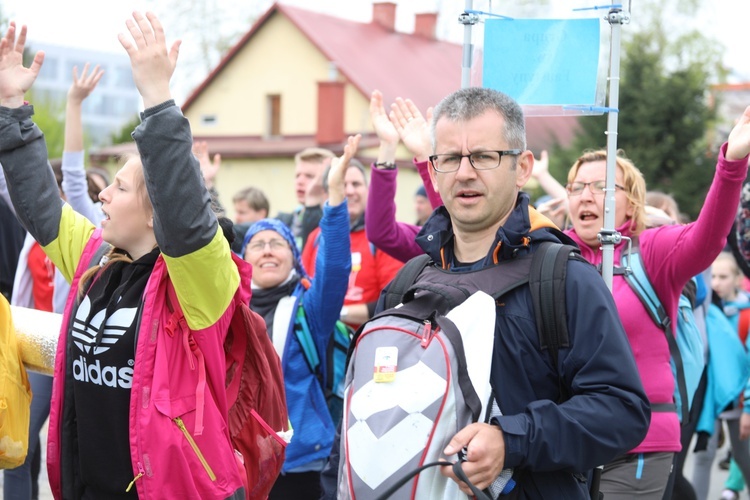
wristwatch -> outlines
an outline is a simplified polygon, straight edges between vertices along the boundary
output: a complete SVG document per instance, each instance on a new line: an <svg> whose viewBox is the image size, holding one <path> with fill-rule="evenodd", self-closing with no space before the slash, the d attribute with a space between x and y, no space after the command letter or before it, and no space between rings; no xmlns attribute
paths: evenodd
<svg viewBox="0 0 750 500"><path fill-rule="evenodd" d="M395 162L375 162L375 167L382 170L391 170L396 169L397 166Z"/></svg>

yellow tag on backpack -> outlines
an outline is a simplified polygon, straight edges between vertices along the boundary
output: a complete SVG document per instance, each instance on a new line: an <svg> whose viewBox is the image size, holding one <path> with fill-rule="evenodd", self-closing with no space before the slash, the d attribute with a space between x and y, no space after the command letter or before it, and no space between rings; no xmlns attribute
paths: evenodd
<svg viewBox="0 0 750 500"><path fill-rule="evenodd" d="M0 469L14 468L23 464L27 455L31 399L32 395L26 371L22 362L11 315L10 307L4 296L0 295Z"/></svg>

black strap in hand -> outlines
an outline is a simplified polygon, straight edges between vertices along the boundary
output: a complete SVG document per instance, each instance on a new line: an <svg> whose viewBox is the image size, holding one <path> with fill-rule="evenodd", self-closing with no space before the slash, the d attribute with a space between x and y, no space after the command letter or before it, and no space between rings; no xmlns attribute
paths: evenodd
<svg viewBox="0 0 750 500"><path fill-rule="evenodd" d="M389 498L414 477L429 467L451 465L450 462L440 461L425 464L407 474L382 494L375 500L385 500ZM468 478L464 472L461 465L463 462L459 460L452 464L453 471L457 478L466 484L471 490L476 500L491 500L489 496L477 488Z"/></svg>

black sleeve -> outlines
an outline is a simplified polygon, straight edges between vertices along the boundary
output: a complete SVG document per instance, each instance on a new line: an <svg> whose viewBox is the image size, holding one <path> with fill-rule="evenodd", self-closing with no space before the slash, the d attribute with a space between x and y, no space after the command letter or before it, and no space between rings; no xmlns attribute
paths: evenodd
<svg viewBox="0 0 750 500"><path fill-rule="evenodd" d="M177 106L170 100L142 112L142 123L132 132L142 160L144 175L154 212L154 231L160 250L166 255L174 258L184 256L204 247L216 236L219 221L211 208L211 199L203 181L198 160L192 152L193 139L188 121Z"/></svg>
<svg viewBox="0 0 750 500"><path fill-rule="evenodd" d="M22 226L18 222L15 215L3 200L0 200L0 241L2 241L2 245L0 245L0 291L10 302L15 273L18 262L19 254L23 245L25 232Z"/></svg>
<svg viewBox="0 0 750 500"><path fill-rule="evenodd" d="M311 232L315 230L319 225L322 218L323 212L322 206L312 206L304 208L301 224L301 230L302 247L303 249Z"/></svg>

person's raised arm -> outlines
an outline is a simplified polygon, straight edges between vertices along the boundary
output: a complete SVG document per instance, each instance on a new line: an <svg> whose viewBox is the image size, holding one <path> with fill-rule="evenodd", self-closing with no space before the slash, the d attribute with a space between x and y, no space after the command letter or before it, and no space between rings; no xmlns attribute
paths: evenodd
<svg viewBox="0 0 750 500"><path fill-rule="evenodd" d="M29 68L22 66L27 31L25 25L18 29L15 23L11 22L7 32L0 42L0 162L5 173L11 199L17 215L23 226L40 244L56 266L68 279L72 277L84 246L94 226L64 205L60 199L58 186L47 160L47 150L42 131L32 122L33 107L24 102L24 95L31 87L38 75L44 60L44 52L37 52Z"/></svg>
<svg viewBox="0 0 750 500"><path fill-rule="evenodd" d="M212 206L215 213L223 215L227 212L219 198L219 194L215 186L215 179L221 166L221 155L216 153L211 160L208 149L208 145L206 141L194 141L193 148L193 152L199 160L201 173L204 180L205 186L208 191L212 201Z"/></svg>
<svg viewBox="0 0 750 500"><path fill-rule="evenodd" d="M315 276L303 302L315 339L316 345L321 357L326 357L330 338L343 305L347 289L351 267L351 249L349 233L349 217L345 193L345 174L350 161L356 154L361 135L348 137L343 155L339 158L334 158L328 173L329 196L323 210L323 216L320 222L320 236L315 265Z"/></svg>
<svg viewBox="0 0 750 500"><path fill-rule="evenodd" d="M647 237L653 237L653 242L643 243L652 245L652 251L643 256L650 256L644 263L647 269L654 269L658 270L653 278L657 294L664 292L658 283L685 282L711 265L715 257L724 247L739 205L742 186L748 171L748 156L750 152L750 107L747 107L737 121L726 142L720 149L715 174L704 203L696 220L684 226L667 226L646 234L641 237L645 242Z"/></svg>
<svg viewBox="0 0 750 500"><path fill-rule="evenodd" d="M44 52L38 51L35 55L29 68L23 67L23 51L25 47L27 29L24 24L18 31L15 22L11 22L5 35L0 42L0 106L13 109L24 105L24 95L31 87L38 75L44 60ZM18 34L16 39L17 30Z"/></svg>
<svg viewBox="0 0 750 500"><path fill-rule="evenodd" d="M97 65L89 72L89 63L85 63L79 77L77 66L72 69L72 83L67 94L64 147L62 161L62 172L63 176L62 189L68 202L74 210L82 214L93 223L98 226L104 217L100 207L90 198L88 190L88 182L84 166L82 111L83 102L93 91L105 72Z"/></svg>
<svg viewBox="0 0 750 500"><path fill-rule="evenodd" d="M350 136L347 141L347 145L345 146L343 155L339 158L334 160L328 173L328 203L332 206L337 206L343 203L346 198L345 189L345 175L350 161L356 153L362 135L358 134L355 136Z"/></svg>
<svg viewBox="0 0 750 500"><path fill-rule="evenodd" d="M201 173L205 183L206 188L210 190L214 187L215 179L221 166L221 154L214 154L213 159L210 158L207 141L194 141L193 148L193 152L199 160Z"/></svg>
<svg viewBox="0 0 750 500"><path fill-rule="evenodd" d="M169 271L169 275L190 328L196 330L212 325L226 311L239 284L239 274L232 260L230 249L211 207L211 200L202 180L198 160L192 152L193 139L188 121L171 98L170 83L178 57L180 42L174 42L168 51L163 26L153 13L142 14L135 11L133 18L125 22L131 37L121 34L117 36L130 58L134 81L143 99L145 109L142 114L142 122L135 130L133 135L140 154L146 186L153 206L153 225L155 237Z"/></svg>
<svg viewBox="0 0 750 500"><path fill-rule="evenodd" d="M433 108L428 108L424 118L414 103L409 99L403 99L399 97L391 106L390 118L404 144L413 156L413 161L423 182L427 196L433 209L443 204L439 194L435 190L429 175L429 157L432 151L432 146L429 133L429 124L432 119Z"/></svg>
<svg viewBox="0 0 750 500"><path fill-rule="evenodd" d="M161 24L153 13L149 12L144 15L136 11L131 19L126 20L126 26L132 38L131 40L123 33L118 34L118 39L130 58L134 82L143 100L144 107L148 109L171 100L170 81L175 69L181 44L180 40L175 41L167 52L165 33Z"/></svg>
<svg viewBox="0 0 750 500"><path fill-rule="evenodd" d="M725 158L730 161L747 160L750 153L750 106L748 106L740 117L730 133L726 150Z"/></svg>
<svg viewBox="0 0 750 500"><path fill-rule="evenodd" d="M83 150L83 139L82 108L84 100L93 92L105 71L97 65L89 72L89 63L86 63L79 78L78 71L78 67L74 66L72 73L73 80L67 95L66 112L64 151L74 152Z"/></svg>
<svg viewBox="0 0 750 500"><path fill-rule="evenodd" d="M543 150L539 159L535 159L532 172L532 177L536 179L543 191L555 199L562 199L567 200L567 193L566 188L551 175L549 171L549 159L547 150Z"/></svg>
<svg viewBox="0 0 750 500"><path fill-rule="evenodd" d="M345 177L350 161L356 153L361 136L350 136L344 149L344 154L338 159L333 159L327 180L328 184L328 201L329 205L336 206L342 204L346 197L345 181ZM366 304L355 304L346 307L354 317L359 318L367 315L367 308ZM321 237L316 259L316 277L319 273L317 266L321 264L321 254L326 252L324 245L337 244L326 240L326 238ZM351 317L347 317L346 321L353 321ZM351 253L348 258L351 267ZM321 226L321 235L323 230Z"/></svg>
<svg viewBox="0 0 750 500"><path fill-rule="evenodd" d="M405 261L422 252L414 239L420 227L396 221L396 207L395 200L397 180L397 170L395 166L396 149L399 142L399 134L384 108L382 94L376 89L371 95L370 106L370 114L373 126L380 142L378 157L372 169L365 218L365 229L368 240L381 250L397 259Z"/></svg>

